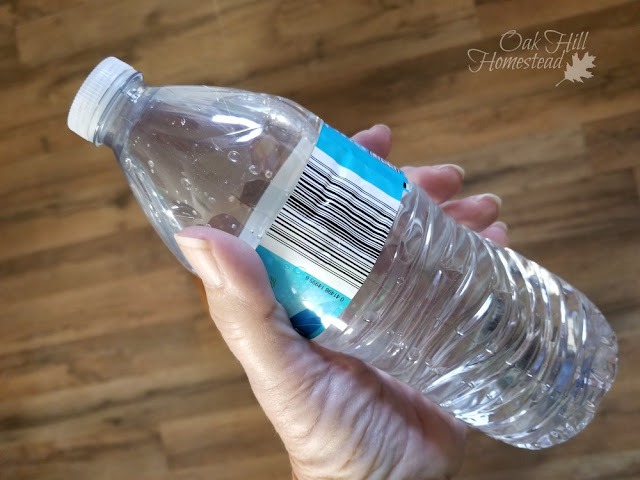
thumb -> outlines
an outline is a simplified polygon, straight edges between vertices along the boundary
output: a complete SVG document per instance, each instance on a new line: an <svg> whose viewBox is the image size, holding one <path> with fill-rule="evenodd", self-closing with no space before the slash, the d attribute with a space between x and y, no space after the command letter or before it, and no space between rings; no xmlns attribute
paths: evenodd
<svg viewBox="0 0 640 480"><path fill-rule="evenodd" d="M178 244L185 257L204 283L211 316L225 341L245 370L254 388L269 390L281 387L285 371L310 349L309 341L298 334L292 327L286 311L275 299L263 264L259 256L249 245L229 234L219 230L206 227L188 227L175 237Z"/></svg>
<svg viewBox="0 0 640 480"><path fill-rule="evenodd" d="M207 227L188 227L175 237L180 248L187 260L203 281L211 315L223 338L232 352L243 366L254 394L277 431L283 439L304 438L313 427L314 423L321 413L324 404L313 395L317 388L323 389L327 383L319 380L326 377L328 363L325 359L325 352L295 331L284 308L276 301L264 265L256 252L244 242L225 232Z"/></svg>

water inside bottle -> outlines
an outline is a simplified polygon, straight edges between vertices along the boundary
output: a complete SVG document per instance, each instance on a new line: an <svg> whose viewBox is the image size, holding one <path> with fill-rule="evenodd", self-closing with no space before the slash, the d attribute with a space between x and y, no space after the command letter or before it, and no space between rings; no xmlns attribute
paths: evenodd
<svg viewBox="0 0 640 480"><path fill-rule="evenodd" d="M189 87L182 89L179 95L170 86L159 89L132 129L120 155L120 163L136 198L160 235L177 257L188 267L172 236L188 226L201 225L219 229L242 238L255 247L291 190L312 149L317 132L312 124L297 129L297 137L291 135L286 123L292 121L270 109L272 96L236 91L225 91L213 95L210 87ZM212 98L217 98L217 104L212 106ZM251 115L246 114L249 105Z"/></svg>

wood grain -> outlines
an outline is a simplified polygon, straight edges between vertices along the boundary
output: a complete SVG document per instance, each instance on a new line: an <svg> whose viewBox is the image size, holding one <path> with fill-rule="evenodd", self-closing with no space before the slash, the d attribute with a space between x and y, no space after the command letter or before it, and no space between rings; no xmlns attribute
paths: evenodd
<svg viewBox="0 0 640 480"><path fill-rule="evenodd" d="M556 448L535 452L514 449L470 431L466 462L459 478L466 480L640 479L640 231L640 2L629 0L456 0L447 2L340 0L140 0L14 0L0 4L0 273L0 479L99 479L220 480L289 478L290 467L285 449L257 404L241 369L212 325L195 282L158 239L135 202L110 151L84 142L66 129L66 112L79 85L100 58L113 54L136 65L151 84L220 84L290 96L347 134L383 121L395 132L391 160L399 164L458 163L467 170L464 195L490 191L503 196L502 218L508 223L514 248L559 274L591 297L603 310L620 337L620 376L592 424L580 436ZM554 86L562 77L560 69L469 71L468 49L497 50L501 35L512 28L526 37L540 31L589 32L587 51L596 57L593 79Z"/></svg>

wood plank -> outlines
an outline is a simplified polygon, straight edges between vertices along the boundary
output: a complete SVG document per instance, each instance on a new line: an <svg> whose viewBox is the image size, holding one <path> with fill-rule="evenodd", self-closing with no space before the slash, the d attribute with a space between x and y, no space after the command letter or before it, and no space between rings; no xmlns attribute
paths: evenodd
<svg viewBox="0 0 640 480"><path fill-rule="evenodd" d="M640 222L640 207L634 181L629 171L622 171L596 177L590 177L564 183L561 189L554 185L535 188L517 195L504 195L501 211L501 218L512 227L511 234L514 245L520 248L526 243L537 242L546 239L569 238L614 230L621 231L637 227Z"/></svg>
<svg viewBox="0 0 640 480"><path fill-rule="evenodd" d="M16 69L19 68L15 30L16 19L10 4L0 5L0 82L7 78L11 77Z"/></svg>
<svg viewBox="0 0 640 480"><path fill-rule="evenodd" d="M79 3L73 8L53 10L51 14L28 20L21 20L17 26L16 33L21 63L31 66L35 66L61 58L65 56L101 46L105 40L112 45L129 39L140 34L151 26L153 34L154 27L179 28L187 29L193 26L191 22L197 19L208 22L212 19L214 4L192 1L178 4L166 0L158 3L113 1L108 3L100 2L89 2ZM54 45L40 39L57 37L58 41ZM161 18L169 21L163 25L157 21Z"/></svg>
<svg viewBox="0 0 640 480"><path fill-rule="evenodd" d="M297 95L296 99L329 122L348 133L375 122L385 122L394 130L395 144L391 159L415 159L419 162L429 161L434 157L502 141L512 137L529 135L638 110L640 103L636 79L639 66L626 60L633 58L634 39L640 39L640 29L636 20L640 17L640 7L636 2L611 9L607 23L600 22L603 13L597 12L564 20L555 25L559 30L574 31L590 29L590 41L598 45L598 54L603 60L603 74L573 88L553 87L563 76L554 70L530 70L470 72L467 50L474 47L488 51L498 49L498 38L485 39L399 62L387 72L377 72L352 83L343 83ZM536 30L530 27L523 35Z"/></svg>
<svg viewBox="0 0 640 480"><path fill-rule="evenodd" d="M564 128L555 129L498 142L433 158L432 163L439 164L453 163L462 166L465 170L465 177L463 195L479 194L488 191L503 195L518 195L540 189L563 185L568 182L583 180L593 176L593 171L586 159L586 149L583 131L578 125Z"/></svg>
<svg viewBox="0 0 640 480"><path fill-rule="evenodd" d="M3 373L3 400L16 399L83 385L96 384L131 375L141 375L155 371L192 364L204 360L202 353L203 347L193 323L187 320L149 325L66 342L13 353L0 355L0 369ZM207 345L214 350L222 350L225 354L219 360L229 355L222 342L218 340L218 344ZM42 370L42 365L46 365L46 375Z"/></svg>
<svg viewBox="0 0 640 480"><path fill-rule="evenodd" d="M21 65L10 78L1 79L0 102L4 107L4 112L11 112L11 115L0 116L0 132L29 124L36 124L56 116L64 118L79 87L93 67L103 58L109 54L118 55L126 54L125 50L114 50L105 52L89 54L85 57L80 56L66 58L64 62L56 62L47 67L47 75L42 75L40 68L32 68ZM62 121L59 127L60 131L66 128L66 122Z"/></svg>
<svg viewBox="0 0 640 480"><path fill-rule="evenodd" d="M590 456L582 456L558 459L552 462L545 462L524 471L520 468L507 471L497 471L484 475L459 475L460 480L511 480L515 478L522 480L538 480L542 478L577 478L584 480L634 479L640 477L640 450L635 449Z"/></svg>
<svg viewBox="0 0 640 480"><path fill-rule="evenodd" d="M281 441L259 405L255 404L225 412L217 412L161 423L159 429L167 457L168 467L172 470L212 465L243 463L250 451L250 457L268 457L282 453L284 449Z"/></svg>
<svg viewBox="0 0 640 480"><path fill-rule="evenodd" d="M480 24L485 34L490 35L501 34L511 29L522 29L533 25L546 24L550 28L554 28L558 20L586 13L599 13L603 10L630 2L627 0L571 0L545 5L543 9L537 0L520 0L516 1L502 0L477 0L477 11Z"/></svg>
<svg viewBox="0 0 640 480"><path fill-rule="evenodd" d="M0 302L10 302L18 298L24 301L46 295L98 285L160 270L174 269L178 275L182 275L178 267L178 262L151 227L147 226L139 229L134 229L76 243L8 259L0 263Z"/></svg>
<svg viewBox="0 0 640 480"><path fill-rule="evenodd" d="M141 51L145 51L145 58L152 59L158 59L158 63L152 64L145 61L135 65L154 77L155 82L162 82L164 77L155 75L154 71L166 72L166 76L173 72L172 81L178 81L182 78L188 81L187 73L190 77L191 81L204 82L208 79L213 81L209 83L231 83L242 87L255 88L259 82L260 89L268 91L272 88L279 93L283 93L282 88L271 87L282 83L283 78L290 78L294 82L300 74L300 65L306 65L301 59L297 58L293 68L279 67L273 73L273 69L265 71L249 71L238 64L239 70L234 67L234 62L226 61L224 72L217 71L218 76L228 72L232 72L232 76L228 78L212 78L208 65L229 59L218 59L208 57L203 65L207 65L206 69L200 73L192 69L188 73L183 66L178 66L177 71L167 62L166 53L178 50L182 51L190 43L211 41L211 31L204 31L200 36L195 36L190 32L184 39L179 35L172 36L164 41L159 42L155 51L146 49L143 45ZM369 70L377 68L376 61L389 61L384 48L397 52L396 43L388 43L385 48L378 47L374 58L362 57L366 54L355 46L351 49L342 50L342 45L335 46L340 50L337 55L323 56L319 62L315 62L322 70L315 69L309 73L308 69L303 69L304 78L312 82L322 82L326 84L328 79L327 75L332 76L334 83L339 81L344 86L344 76L340 77L341 72L348 72L347 64L357 63L362 66L362 59L367 58L367 63L374 61ZM612 34L609 29L605 33L608 37L615 36L637 36L637 26L633 34L627 30L635 28L632 19L638 15L633 5L629 6L621 6L610 15L617 24L612 24L609 28L617 27ZM73 82L79 83L83 77L78 71L79 65L73 63L62 69L68 73L59 72L60 80L56 82L55 89L60 92L55 94L56 99L65 94L70 99L74 93ZM582 16L558 26L567 29L584 27L584 25L591 24L597 19L599 14L594 14ZM234 51L236 58L242 58L254 51L253 46L269 39L248 37L246 45L239 51ZM244 20L248 16L240 7L238 11L234 10L229 14L237 15L238 19L234 19L234 22L240 22L246 32L252 32L256 30L249 27ZM461 44L460 35L456 35L454 40L443 43L440 38L434 43L430 43L432 52L437 47L441 47ZM459 58L465 73L468 78L467 61L466 50L474 45L467 43L466 47L461 48ZM273 63L271 59L260 52L259 58L251 59L259 64L263 61L269 61ZM403 58L412 58L421 53L424 55L425 47L411 52L411 56ZM608 53L609 58L617 58L625 52L619 52L612 51ZM235 23L226 22L224 28L234 32ZM93 62L84 65L85 71L91 68ZM243 83L238 83L237 78L249 78ZM625 77L632 80L634 77L631 71ZM591 36L597 41L597 31L593 31ZM60 105L59 111L63 111L68 105ZM541 75L549 75L540 69L537 73ZM396 72L398 78L403 78L402 72ZM113 53L123 53L123 50L115 49ZM605 46L611 42L597 42ZM33 82L37 83L38 77L33 76ZM463 24L460 29L466 29L468 25ZM132 56L124 52L125 59ZM468 43L471 37L463 37ZM601 23L596 23L600 28L604 28ZM323 99L331 98L323 94ZM284 93L296 93L285 90ZM476 33L472 38L479 38ZM182 57L180 57L182 62L187 61ZM388 123L395 123L388 119ZM9 93L8 100L12 98ZM303 96L299 98L300 100L304 100ZM445 23L442 27L449 26ZM68 72L73 68L73 73ZM210 51L207 55L213 55ZM313 102L309 106L314 107ZM367 91L366 87L361 90ZM442 98L451 98L446 96Z"/></svg>
<svg viewBox="0 0 640 480"><path fill-rule="evenodd" d="M148 225L148 221L136 203L129 203L123 207L112 205L98 207L91 211L86 210L72 213L60 218L50 217L43 217L30 221L16 224L15 228L4 233L0 243L0 260L15 256L25 255L75 242L81 242L94 239L120 231L139 228ZM89 230L85 227L90 224L95 226Z"/></svg>
<svg viewBox="0 0 640 480"><path fill-rule="evenodd" d="M639 86L630 77L640 72L640 66L631 66L612 72L616 79L606 82L610 94L607 104L597 97L602 87L594 82L571 92L541 90L535 93L508 97L498 106L490 103L447 114L437 115L438 108L417 107L412 111L403 111L402 118L392 110L384 120L394 128L396 139L394 157L430 160L435 156L441 156L460 149L467 150L516 136L539 133L554 128L561 128L569 124L594 121L611 116L614 112L627 113L637 110L640 103L640 95L628 91Z"/></svg>
<svg viewBox="0 0 640 480"><path fill-rule="evenodd" d="M215 465L209 465L202 467L191 467L172 471L170 478L176 480L207 480L211 479L222 480L247 479L258 480L279 480L291 478L291 469L289 459L287 454L283 452L276 455L264 456L252 456L243 458L242 461L221 462Z"/></svg>
<svg viewBox="0 0 640 480"><path fill-rule="evenodd" d="M244 378L236 379L235 374L227 378L223 372L205 368L184 367L165 370L151 375L130 377L100 384L82 387L31 397L18 403L7 401L0 402L0 423L3 427L0 433L0 462L6 470L32 478L50 469L56 473L65 468L80 479L98 469L108 467L124 451L144 451L152 446L153 469L150 473L154 479L166 468L166 459L158 443L159 438L151 426L162 420L166 421L215 409L221 412L235 406L242 407L253 398ZM132 474L136 468L150 468L148 457L135 458L123 456L122 473ZM27 450L23 446L26 441L32 446Z"/></svg>
<svg viewBox="0 0 640 480"><path fill-rule="evenodd" d="M181 469L173 471L170 478L177 480L206 480L210 479L223 480L243 479L268 480L274 480L289 479L291 476L291 468L287 453L281 453L277 455L244 458L241 462L236 461L207 466Z"/></svg>
<svg viewBox="0 0 640 480"><path fill-rule="evenodd" d="M432 2L419 2L412 10L396 9L391 5L355 2L345 20L322 27L311 27L315 33L308 35L297 25L318 25L313 20L317 14L309 15L310 11L296 7L294 1L272 6L263 1L258 11L253 5L221 13L215 25L216 31L225 31L233 43L221 37L220 44L224 47L218 51L212 49L202 53L202 65L195 66L185 58L172 57L173 64L168 64L163 52L182 51L190 45L216 41L209 25L194 29L187 35L175 35L140 47L139 51L144 57L141 67L144 71L166 73L172 72L172 76L192 83L217 84L286 95L295 99L300 91L294 85L305 84L310 86L302 91L321 91L328 85L341 85L359 82L358 78L353 78L355 72L374 74L384 65L480 38L475 22L472 2L468 0L457 0L443 4ZM327 12L344 7L341 2L333 0L323 3L321 10ZM260 17L273 19L274 27L266 30L260 27ZM254 45L274 44L274 49L257 50ZM225 69L211 69L209 65L222 63Z"/></svg>
<svg viewBox="0 0 640 480"><path fill-rule="evenodd" d="M14 2L16 15L21 22L34 19L53 14L59 13L65 10L85 3L89 3L92 0L17 0Z"/></svg>
<svg viewBox="0 0 640 480"><path fill-rule="evenodd" d="M640 257L638 247L640 240L640 231L635 223L633 230L624 230L621 226L590 235L582 235L573 239L550 240L533 244L521 244L517 250L528 258L536 261L585 293L597 305L604 311L617 311L637 307L640 302ZM612 254L612 245L615 245L616 255Z"/></svg>
<svg viewBox="0 0 640 480"><path fill-rule="evenodd" d="M640 335L640 323L638 320L640 317L640 309L632 308L628 310L621 310L608 312L608 319L614 328L619 340L630 337L634 337ZM640 376L636 378L636 381L640 380Z"/></svg>
<svg viewBox="0 0 640 480"><path fill-rule="evenodd" d="M117 169L113 154L107 148L97 149L87 142L75 144L72 149L63 149L55 152L29 156L21 161L17 161L13 158L0 164L0 191L5 197L25 189L32 188L36 186L40 187L55 183L62 183L68 180L84 176L89 176L105 172L112 172ZM35 172L42 172L47 170L47 176L36 175ZM46 168L52 165L56 168Z"/></svg>
<svg viewBox="0 0 640 480"><path fill-rule="evenodd" d="M0 133L0 164L23 161L28 157L55 152L63 149L82 145L81 139L66 127L66 113L34 122L15 126L9 126Z"/></svg>
<svg viewBox="0 0 640 480"><path fill-rule="evenodd" d="M461 3L451 3L444 15L442 7L429 7L428 3L413 12L402 9L404 18L389 22L382 18L375 18L362 27L356 21L342 30L364 28L369 38L379 36L378 25L384 25L389 29L399 22L410 22L412 35L416 37L409 50L404 48L406 36L390 36L381 40L376 46L376 55L372 56L362 34L352 34L336 46L331 43L342 38L331 33L326 35L330 50L324 47L319 58L317 46L326 40L308 37L303 41L298 38L281 38L258 26L263 18L273 17L275 5L265 2L242 4L191 0L195 8L186 8L191 4L175 7L172 2L164 2L153 15L163 19L159 26L164 34L153 34L153 28L141 38L133 33L144 24L143 17L151 14L145 6L135 7L130 14L131 5L120 2L101 3L108 13L128 11L131 19L121 24L117 19L113 29L107 29L121 42L110 46L104 44L104 27L101 22L104 17L88 6L65 10L59 16L45 17L20 25L17 33L22 56L39 62L56 55L56 48L38 39L60 34L62 43L67 39L84 38L82 44L68 46L74 54L67 62L50 64L51 75L45 83L34 67L24 73L23 81L0 93L0 101L11 107L18 103L24 107L25 99L16 102L13 90L30 92L33 107L21 113L20 123L32 122L67 110L75 92L88 72L102 56L113 54L135 63L136 67L147 73L152 83L181 82L186 83L233 84L242 79L259 79L272 74L275 70L280 73L275 82L260 82L261 90L281 92L282 88L276 88L283 78L292 77L291 67L309 80L326 82L330 78L342 80L353 68L347 68L355 62L371 71L401 54L405 59L425 51L479 37L473 25L471 0L457 0ZM197 69L185 56L168 53L182 51L190 45L212 43L226 46L225 48L203 50ZM254 45L278 41L278 48L258 51ZM236 40L227 46L218 36L223 30ZM70 24L87 25L82 32L71 33ZM430 20L432 33L424 37L425 19ZM3 123L0 118L0 131L17 121ZM225 69L212 69L211 65L225 64ZM390 15L384 9L379 15ZM194 21L192 26L185 16ZM314 68L317 63L322 72Z"/></svg>
<svg viewBox="0 0 640 480"><path fill-rule="evenodd" d="M118 279L102 283L23 300L17 299L3 310L3 334L0 338L0 349L7 354L101 335L111 332L129 330L142 326L191 319L202 314L202 308L188 274L180 266L169 269L164 269L126 279Z"/></svg>
<svg viewBox="0 0 640 480"><path fill-rule="evenodd" d="M622 115L589 123L585 127L586 142L589 153L589 160L596 172L604 172L627 168L640 167L640 109Z"/></svg>
<svg viewBox="0 0 640 480"><path fill-rule="evenodd" d="M156 371L151 374L125 377L98 384L76 387L15 400L0 401L0 450L7 452L2 460L6 462L19 460L19 451L14 448L23 444L46 445L54 442L61 449L72 449L81 444L93 445L126 443L136 440L153 438L156 434L153 427L159 423L212 411L221 411L244 407L255 402L245 378L234 372L217 369L210 365L192 365Z"/></svg>
<svg viewBox="0 0 640 480"><path fill-rule="evenodd" d="M148 221L132 195L124 177L106 149L95 158L88 158L79 152L73 153L65 151L33 157L33 161L27 162L29 169L14 163L0 166L1 182L6 191L0 195L4 205L0 209L0 224L10 222L16 226L0 238L0 259L29 254L49 248L55 248L74 241L79 242L149 225ZM52 161L59 161L61 166L44 181L30 172L46 170ZM28 202L34 195L38 191L38 202ZM105 160L99 157L103 153L107 154ZM92 224L91 230L85 227Z"/></svg>
<svg viewBox="0 0 640 480"><path fill-rule="evenodd" d="M69 215L88 210L93 211L105 206L113 206L124 209L135 201L122 174L116 166L108 170L85 174L78 171L78 178L71 178L51 183L24 187L0 196L0 224L18 222L24 225L32 221L36 221L46 217L57 217L61 219ZM29 202L25 200L37 195L37 201ZM69 172L75 177L76 172Z"/></svg>
<svg viewBox="0 0 640 480"><path fill-rule="evenodd" d="M99 480L109 480L116 478L123 480L152 479L162 478L167 472L165 458L157 439L134 440L113 445L81 445L71 449L62 449L52 445L35 446L32 448L44 454L34 456L31 449L20 449L19 454L11 455L17 460L9 462L2 462L3 454L0 454L3 477L8 479L35 480L59 480L67 478L89 478Z"/></svg>

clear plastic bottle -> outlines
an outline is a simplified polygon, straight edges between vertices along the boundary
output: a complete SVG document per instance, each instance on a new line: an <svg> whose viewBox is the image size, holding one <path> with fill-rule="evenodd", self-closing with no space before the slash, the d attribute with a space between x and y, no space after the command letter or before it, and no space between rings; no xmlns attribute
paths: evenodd
<svg viewBox="0 0 640 480"><path fill-rule="evenodd" d="M280 224L284 236L301 229L293 243L306 236L317 252L310 263L275 263L261 253L280 301L304 304L306 314L295 327L324 346L353 355L413 386L461 420L493 437L519 447L537 449L563 442L586 426L616 376L618 341L601 313L581 292L521 255L490 242L448 217L422 190L405 181L401 173L357 147L300 106L284 98L225 88L171 86L154 88L143 83L141 73L111 57L96 67L79 91L69 113L69 128L91 142L112 148L142 209L172 252L189 268L172 236L189 225L208 225L232 233L259 250ZM336 156L354 157L346 164L364 178L378 175L378 186L400 179L401 195L396 189L388 197L340 164L311 165L324 155L319 146L321 142ZM351 272L341 289L321 280L322 271ZM311 231L310 222L295 223L295 215L308 209L319 221ZM320 197L304 186L315 188L320 170L329 172ZM303 284L333 298L331 303L299 290ZM365 198L373 192L385 197L382 210ZM297 204L295 212L283 220L288 204ZM350 270L343 266L355 257L356 264ZM370 214L375 227L362 223ZM326 250L327 242L342 250ZM346 288L355 292L345 301Z"/></svg>

